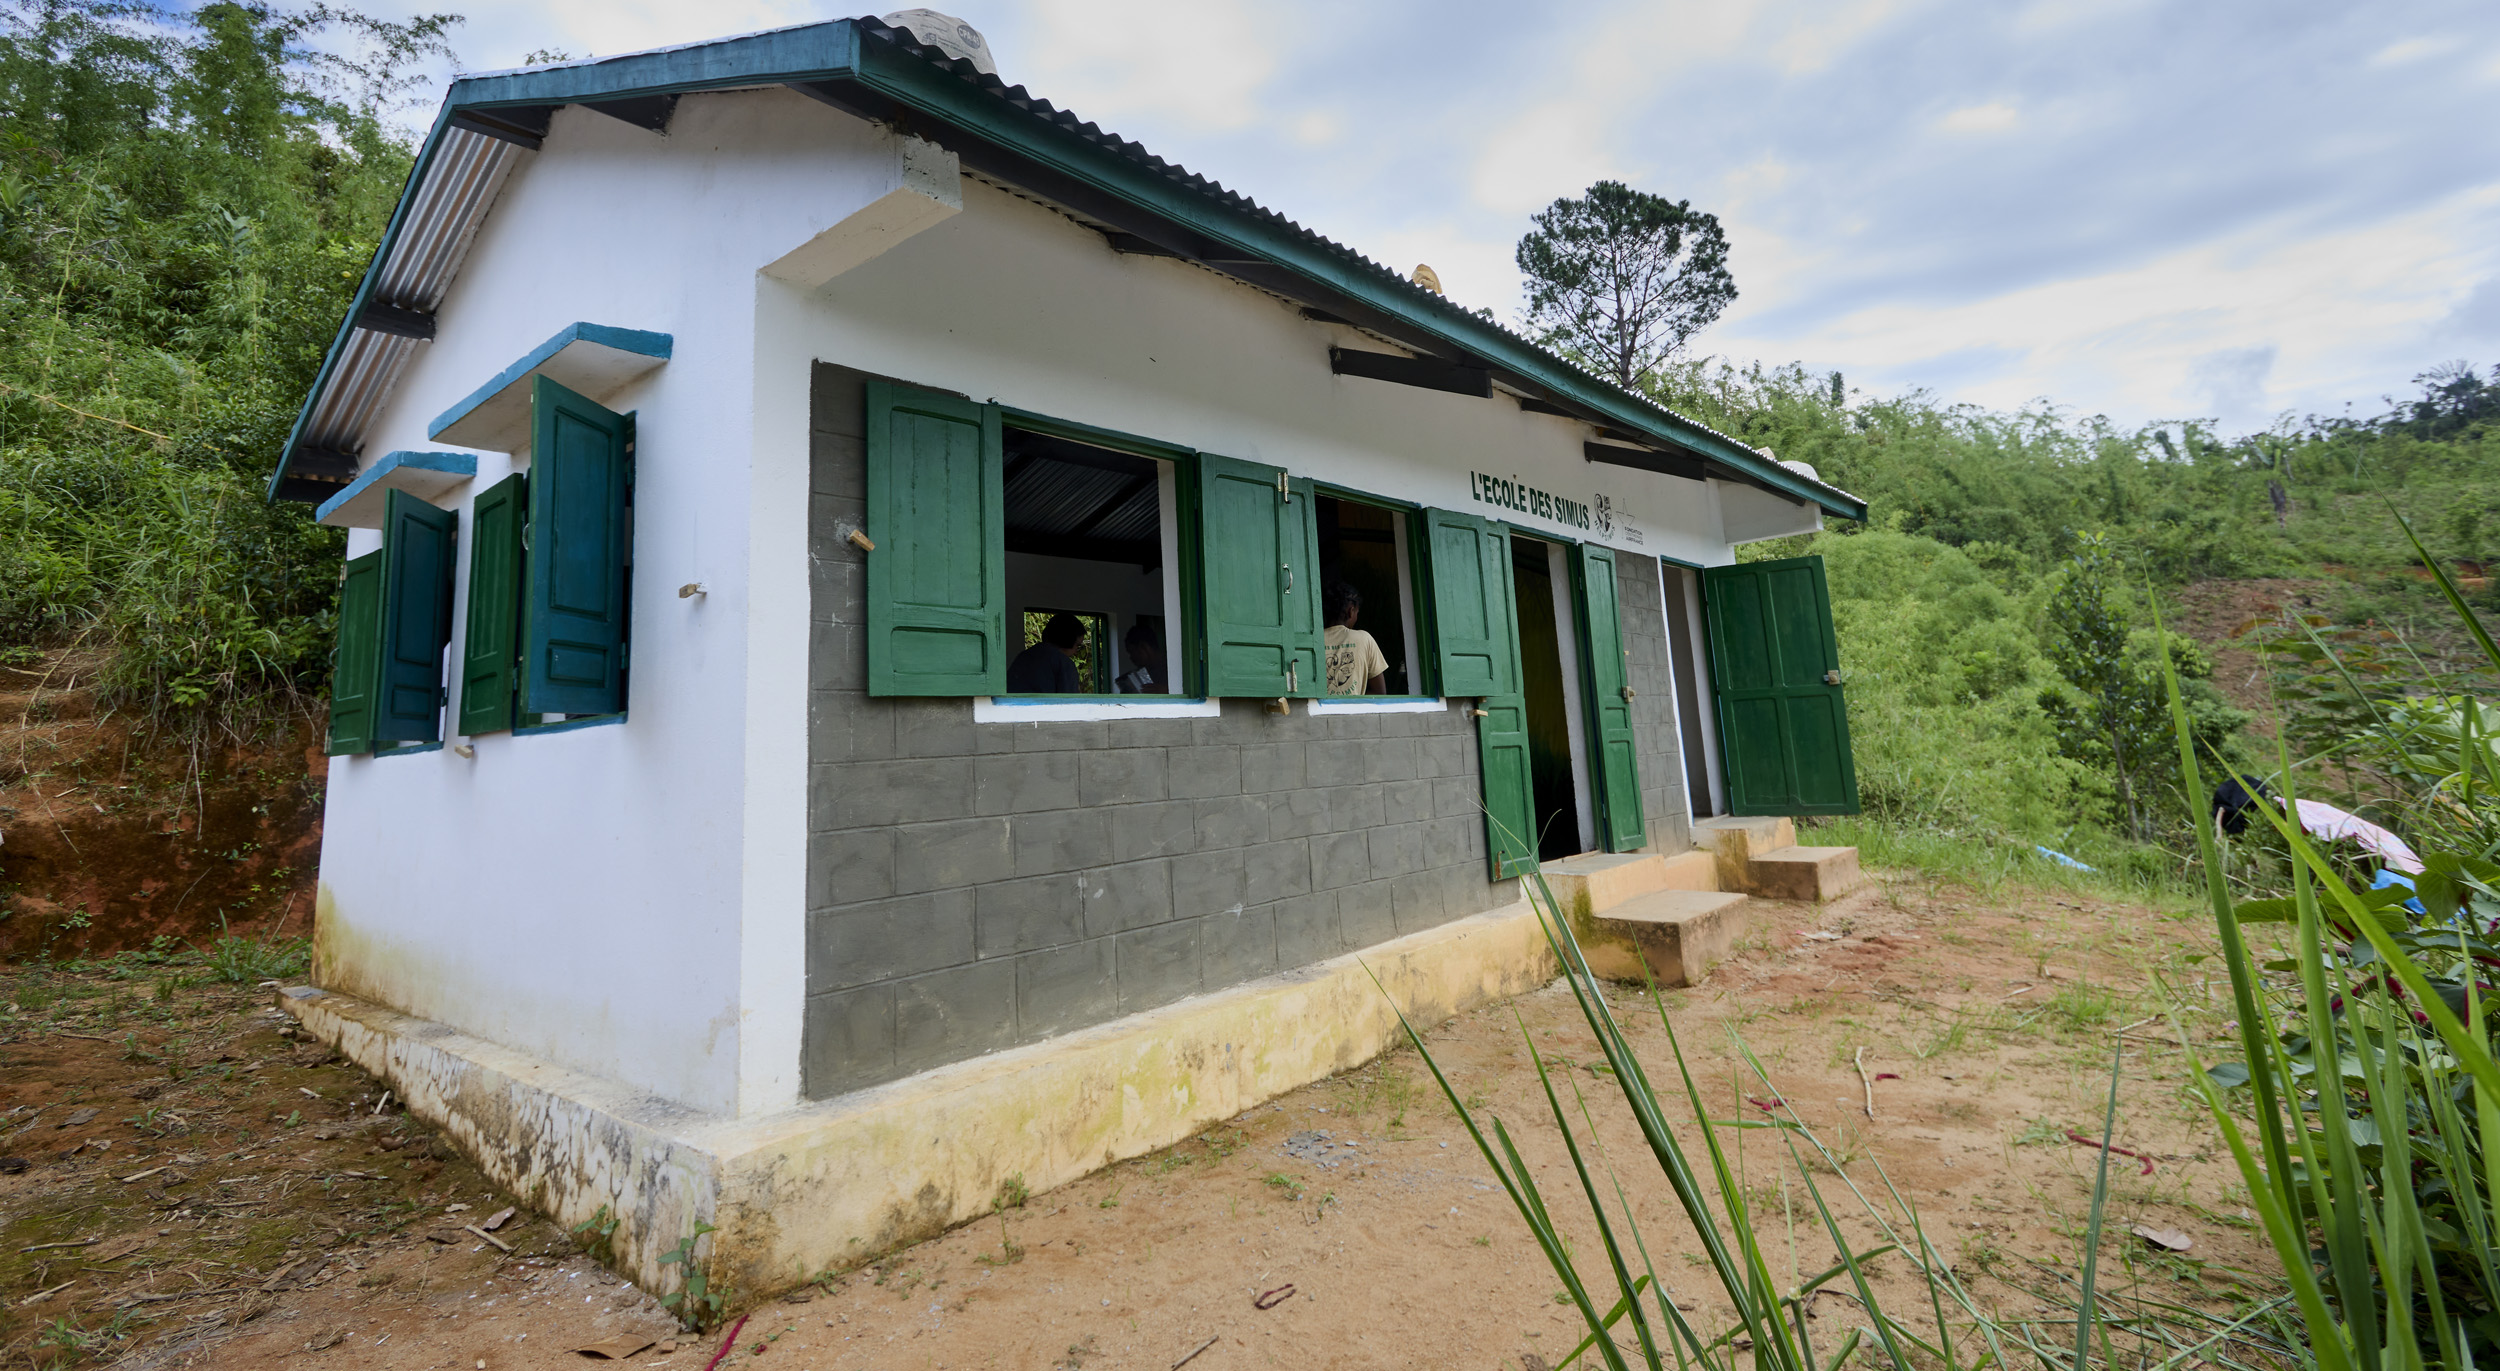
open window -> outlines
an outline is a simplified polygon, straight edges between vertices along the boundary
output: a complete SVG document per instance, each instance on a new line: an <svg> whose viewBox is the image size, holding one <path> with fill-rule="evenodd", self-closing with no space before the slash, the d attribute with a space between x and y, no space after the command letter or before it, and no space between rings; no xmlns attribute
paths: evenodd
<svg viewBox="0 0 2500 1371"><path fill-rule="evenodd" d="M1176 475L1174 463L1007 424L1003 427L1004 573L1010 632L1003 693L1010 696L1082 695L1111 697L1180 694L1179 593L1173 567L1177 560Z"/></svg>
<svg viewBox="0 0 2500 1371"><path fill-rule="evenodd" d="M1409 537L1410 515L1406 511L1334 494L1320 494L1315 501L1323 619L1330 664L1329 695L1420 696L1428 691L1421 667ZM1372 664L1354 634L1368 635L1379 654L1377 672L1363 677L1360 666Z"/></svg>

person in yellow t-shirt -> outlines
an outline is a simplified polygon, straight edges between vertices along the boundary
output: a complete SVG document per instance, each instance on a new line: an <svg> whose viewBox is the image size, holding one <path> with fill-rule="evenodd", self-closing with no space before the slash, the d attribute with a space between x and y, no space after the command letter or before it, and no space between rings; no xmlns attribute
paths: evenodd
<svg viewBox="0 0 2500 1371"><path fill-rule="evenodd" d="M1327 693L1332 696L1386 693L1385 673L1387 661L1373 636L1354 627L1361 609L1361 596L1350 584L1341 580L1329 586L1325 595L1325 646L1327 661Z"/></svg>

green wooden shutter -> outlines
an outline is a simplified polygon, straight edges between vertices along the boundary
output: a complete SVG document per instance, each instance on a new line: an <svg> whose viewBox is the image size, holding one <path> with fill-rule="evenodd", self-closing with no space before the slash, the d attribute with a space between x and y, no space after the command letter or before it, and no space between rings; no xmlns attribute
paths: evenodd
<svg viewBox="0 0 2500 1371"><path fill-rule="evenodd" d="M1201 453L1197 465L1198 523L1205 652L1204 693L1212 697L1319 697L1326 688L1317 567L1316 503L1310 482L1286 482L1282 469Z"/></svg>
<svg viewBox="0 0 2500 1371"><path fill-rule="evenodd" d="M1505 879L1531 867L1536 856L1531 751L1522 676L1515 592L1507 530L1475 516L1436 509L1424 511L1434 656L1444 697L1476 699L1483 804L1486 816L1489 863L1493 879Z"/></svg>
<svg viewBox="0 0 2500 1371"><path fill-rule="evenodd" d="M620 713L625 707L625 658L630 550L628 514L632 421L542 376L534 378L527 548L528 591L523 636L526 645L522 708L528 712L578 716Z"/></svg>
<svg viewBox="0 0 2500 1371"><path fill-rule="evenodd" d="M1738 815L1854 814L1860 808L1823 560L1807 557L1712 568L1702 573L1717 714L1730 813Z"/></svg>
<svg viewBox="0 0 2500 1371"><path fill-rule="evenodd" d="M372 735L376 742L436 742L442 738L443 658L449 641L457 516L403 490L386 491L380 625L380 674Z"/></svg>
<svg viewBox="0 0 2500 1371"><path fill-rule="evenodd" d="M524 565L524 533L528 513L526 476L516 472L478 496L472 505L472 542L457 732L468 736L513 728Z"/></svg>
<svg viewBox="0 0 2500 1371"><path fill-rule="evenodd" d="M1475 516L1430 508L1424 514L1431 596L1430 608L1440 694L1455 698L1510 694L1519 691L1519 666L1507 536L1498 526Z"/></svg>
<svg viewBox="0 0 2500 1371"><path fill-rule="evenodd" d="M377 682L380 672L380 622L383 555L379 550L346 562L338 601L338 631L334 649L328 754L334 756L370 752L373 744L372 731Z"/></svg>
<svg viewBox="0 0 2500 1371"><path fill-rule="evenodd" d="M971 696L1003 693L1009 649L1004 570L1003 433L999 408L883 382L866 385L866 534L875 546L866 556L869 694L884 696Z"/></svg>
<svg viewBox="0 0 2500 1371"><path fill-rule="evenodd" d="M1581 586L1577 598L1584 618L1588 711L1592 725L1589 739L1603 829L1609 851L1631 852L1647 845L1637 770L1627 650L1623 644L1615 554L1609 549L1583 544L1574 548L1574 564Z"/></svg>

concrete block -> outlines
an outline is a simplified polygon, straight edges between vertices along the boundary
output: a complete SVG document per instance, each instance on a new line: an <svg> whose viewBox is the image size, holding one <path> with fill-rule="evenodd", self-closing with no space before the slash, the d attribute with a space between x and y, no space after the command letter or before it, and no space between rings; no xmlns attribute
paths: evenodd
<svg viewBox="0 0 2500 1371"><path fill-rule="evenodd" d="M949 890L846 907L809 917L806 941L808 993L815 994L914 975L974 960L974 893L969 890Z"/></svg>
<svg viewBox="0 0 2500 1371"><path fill-rule="evenodd" d="M1468 735L1443 735L1421 740L1419 747L1419 774L1433 778L1474 776L1477 740Z"/></svg>
<svg viewBox="0 0 2500 1371"><path fill-rule="evenodd" d="M923 1070L1009 1045L1015 1039L1016 967L1011 959L958 966L897 983L895 1010L895 1066L899 1073Z"/></svg>
<svg viewBox="0 0 2500 1371"><path fill-rule="evenodd" d="M814 827L837 829L960 818L971 813L971 763L966 757L904 761L860 762L817 768L811 779L810 812Z"/></svg>
<svg viewBox="0 0 2500 1371"><path fill-rule="evenodd" d="M1056 751L1091 752L1103 750L1111 745L1109 729L1101 723L1052 722L1048 723L989 726L1010 736L1013 751L1027 753Z"/></svg>
<svg viewBox="0 0 2500 1371"><path fill-rule="evenodd" d="M1331 813L1326 792L1303 789L1276 793L1270 797L1268 836L1272 840L1309 837L1316 834L1341 831L1342 826Z"/></svg>
<svg viewBox="0 0 2500 1371"><path fill-rule="evenodd" d="M1010 821L1014 833L1015 875L1023 876L1072 871L1110 864L1114 859L1113 812L1097 808L1078 807L1064 810L1019 814Z"/></svg>
<svg viewBox="0 0 2500 1371"><path fill-rule="evenodd" d="M1398 937L1394 895L1391 881L1375 881L1337 891L1339 926L1348 951L1358 951Z"/></svg>
<svg viewBox="0 0 2500 1371"><path fill-rule="evenodd" d="M1184 854L1197 849L1196 802L1172 801L1119 807L1112 817L1112 860L1124 862L1146 858Z"/></svg>
<svg viewBox="0 0 2500 1371"><path fill-rule="evenodd" d="M1638 897L1584 921L1573 921L1591 970L1607 978L1638 982L1646 976L1662 986L1696 985L1713 965L1726 958L1744 927L1745 894L1665 890Z"/></svg>
<svg viewBox="0 0 2500 1371"><path fill-rule="evenodd" d="M974 812L983 816L1072 808L1078 804L1078 754L1045 751L1041 753L1011 753L980 756L973 765Z"/></svg>
<svg viewBox="0 0 2500 1371"><path fill-rule="evenodd" d="M1384 821L1390 824L1418 822L1434 817L1434 805L1431 782L1422 778L1383 783L1379 788L1382 799Z"/></svg>
<svg viewBox="0 0 2500 1371"><path fill-rule="evenodd" d="M896 863L896 890L905 894L986 883L1019 874L1010 838L1010 821L1004 818L982 818L903 826L895 830L898 847Z"/></svg>
<svg viewBox="0 0 2500 1371"><path fill-rule="evenodd" d="M1079 874L1079 889L1084 931L1089 938L1099 939L1134 928L1169 922L1175 917L1169 859L1157 859L1100 868Z"/></svg>
<svg viewBox="0 0 2500 1371"><path fill-rule="evenodd" d="M1439 925L1451 917L1445 901L1444 883L1438 873L1420 872L1398 877L1389 882L1394 923L1399 934L1410 934Z"/></svg>
<svg viewBox="0 0 2500 1371"><path fill-rule="evenodd" d="M1364 744L1361 750L1364 770L1360 779L1373 784L1414 779L1421 776L1418 744L1413 738L1377 738Z"/></svg>
<svg viewBox="0 0 2500 1371"><path fill-rule="evenodd" d="M1268 815L1271 797L1264 795L1235 796L1199 801L1196 814L1198 842L1204 848L1239 848L1268 841Z"/></svg>
<svg viewBox="0 0 2500 1371"><path fill-rule="evenodd" d="M1376 826L1366 831L1371 876L1375 878L1398 878L1423 870L1425 866L1425 836L1422 824Z"/></svg>
<svg viewBox="0 0 2500 1371"><path fill-rule="evenodd" d="M1252 846L1244 851L1245 871L1244 899L1246 904L1257 905L1307 894L1313 889L1310 844L1305 838Z"/></svg>
<svg viewBox="0 0 2500 1371"><path fill-rule="evenodd" d="M1208 798L1239 795L1243 789L1242 747L1220 745L1175 747L1166 752L1166 778L1168 794L1175 799Z"/></svg>
<svg viewBox="0 0 2500 1371"><path fill-rule="evenodd" d="M809 1099L825 1099L870 1082L890 1079L895 1073L894 986L888 983L807 997L803 1009L802 1093Z"/></svg>
<svg viewBox="0 0 2500 1371"><path fill-rule="evenodd" d="M1240 748L1242 789L1246 794L1303 789L1306 785L1305 744L1298 742L1268 742L1249 745Z"/></svg>
<svg viewBox="0 0 2500 1371"><path fill-rule="evenodd" d="M810 692L808 703L808 759L811 766L840 763L851 759L851 728L853 704L860 697L854 692L817 689Z"/></svg>
<svg viewBox="0 0 2500 1371"><path fill-rule="evenodd" d="M811 834L808 841L807 904L811 911L881 899L895 893L895 829L883 827Z"/></svg>
<svg viewBox="0 0 2500 1371"><path fill-rule="evenodd" d="M1347 950L1338 921L1338 893L1323 891L1276 901L1272 907L1279 968L1288 970L1326 960Z"/></svg>
<svg viewBox="0 0 2500 1371"><path fill-rule="evenodd" d="M1314 887L1320 889L1333 889L1357 885L1371 879L1371 861L1368 836L1362 832L1324 834L1311 840Z"/></svg>
<svg viewBox="0 0 2500 1371"><path fill-rule="evenodd" d="M1751 892L1764 898L1803 901L1828 901L1849 893L1863 883L1858 851L1853 847L1791 846L1754 856L1748 865Z"/></svg>
<svg viewBox="0 0 2500 1371"><path fill-rule="evenodd" d="M1234 913L1218 914L1198 922L1202 961L1201 985L1204 990L1224 989L1274 973L1279 967L1274 912L1271 906L1261 906Z"/></svg>
<svg viewBox="0 0 2500 1371"><path fill-rule="evenodd" d="M1665 860L1650 853L1618 854L1595 853L1544 863L1541 872L1556 904L1566 913L1601 911L1626 900L1665 887Z"/></svg>
<svg viewBox="0 0 2500 1371"><path fill-rule="evenodd" d="M809 686L816 688L863 692L866 687L866 629L861 619L827 623L812 623L809 644ZM814 615L815 603L811 603L811 619Z"/></svg>
<svg viewBox="0 0 2500 1371"><path fill-rule="evenodd" d="M1359 741L1349 739L1317 741L1304 744L1306 783L1314 788L1346 786L1362 782L1365 778L1365 762Z"/></svg>
<svg viewBox="0 0 2500 1371"><path fill-rule="evenodd" d="M993 883L975 891L976 955L991 958L1079 941L1085 936L1079 879L1070 873Z"/></svg>
<svg viewBox="0 0 2500 1371"><path fill-rule="evenodd" d="M1481 823L1484 813L1481 783L1476 776L1469 774L1436 779L1434 783L1435 813L1442 817L1470 817Z"/></svg>
<svg viewBox="0 0 2500 1371"><path fill-rule="evenodd" d="M1199 992L1202 967L1197 919L1123 932L1114 939L1119 1006L1123 1014L1141 1012Z"/></svg>
<svg viewBox="0 0 2500 1371"><path fill-rule="evenodd" d="M1085 805L1125 804L1166 799L1165 752L1159 749L1141 748L1089 752L1080 759L1080 802Z"/></svg>
<svg viewBox="0 0 2500 1371"><path fill-rule="evenodd" d="M1436 818L1422 824L1425 866L1434 868L1449 867L1483 860L1481 824L1464 818Z"/></svg>
<svg viewBox="0 0 2500 1371"><path fill-rule="evenodd" d="M1100 1023L1116 1016L1118 999L1113 942L1108 938L1095 938L1081 943L1024 954L1015 958L1017 1030L1019 1038L1028 1041Z"/></svg>
<svg viewBox="0 0 2500 1371"><path fill-rule="evenodd" d="M968 755L974 751L975 729L969 700L949 698L894 698L885 703L895 714L895 756L917 758Z"/></svg>
<svg viewBox="0 0 2500 1371"><path fill-rule="evenodd" d="M1174 917L1185 919L1237 910L1245 904L1246 862L1242 849L1224 849L1186 854L1170 860Z"/></svg>

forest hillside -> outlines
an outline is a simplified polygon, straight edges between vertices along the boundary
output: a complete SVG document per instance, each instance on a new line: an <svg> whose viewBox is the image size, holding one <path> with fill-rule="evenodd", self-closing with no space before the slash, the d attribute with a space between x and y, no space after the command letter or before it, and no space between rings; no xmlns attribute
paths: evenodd
<svg viewBox="0 0 2500 1371"><path fill-rule="evenodd" d="M101 0L0 4L0 956L71 956L240 928L298 933L306 926L322 783L318 711L325 687L341 535L262 495L285 434L411 167L410 71L446 50L447 17L392 24L335 11L211 3L170 24ZM2150 882L2180 877L2186 809L2158 742L2156 605L2177 631L2201 735L2223 753L2262 766L2275 737L2343 707L2300 651L2318 633L2371 652L2444 659L2458 648L2396 516L2488 607L2487 558L2500 539L2500 385L2465 364L2428 359L2416 394L2358 404L2371 418L2286 418L2265 433L2226 435L2195 419L2129 430L2046 401L2012 414L1849 389L1843 376L1692 360L1654 374L1657 398L1867 498L1872 521L1748 550L1750 556L1822 555L1831 573L1867 815L1852 828L1880 857L1886 835L1939 837L2028 860L2038 843Z"/></svg>

